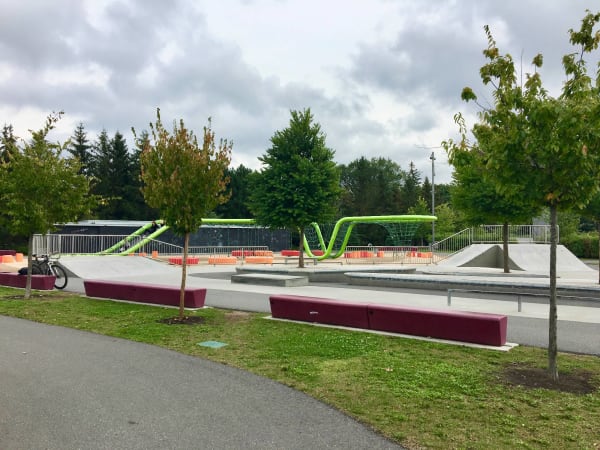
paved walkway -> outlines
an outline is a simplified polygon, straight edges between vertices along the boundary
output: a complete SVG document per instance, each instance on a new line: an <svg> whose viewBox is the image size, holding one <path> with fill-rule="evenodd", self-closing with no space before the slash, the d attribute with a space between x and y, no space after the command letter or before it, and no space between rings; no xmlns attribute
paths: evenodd
<svg viewBox="0 0 600 450"><path fill-rule="evenodd" d="M278 449L394 449L399 447L341 413L299 392L272 381L234 368L152 346L95 334L0 316L0 446L1 450L44 449Z"/></svg>

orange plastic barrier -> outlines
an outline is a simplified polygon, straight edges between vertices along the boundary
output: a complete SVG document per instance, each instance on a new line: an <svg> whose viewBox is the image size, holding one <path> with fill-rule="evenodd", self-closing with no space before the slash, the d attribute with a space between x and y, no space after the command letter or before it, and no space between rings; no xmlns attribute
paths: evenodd
<svg viewBox="0 0 600 450"><path fill-rule="evenodd" d="M183 257L179 256L175 256L173 257L169 257L169 259L168 260L170 264L181 265L182 265ZM195 256L188 256L187 260L187 265L194 265L199 263L199 257Z"/></svg>
<svg viewBox="0 0 600 450"><path fill-rule="evenodd" d="M12 263L16 262L15 259L16 258L12 255L2 255L2 258L1 262L4 263Z"/></svg>
<svg viewBox="0 0 600 450"><path fill-rule="evenodd" d="M154 250L153 252L152 250L152 258L154 259L158 258L158 251Z"/></svg>
<svg viewBox="0 0 600 450"><path fill-rule="evenodd" d="M233 265L237 264L237 258L233 256L209 256L208 260L208 264L216 265L223 264L229 264Z"/></svg>
<svg viewBox="0 0 600 450"><path fill-rule="evenodd" d="M241 257L243 256L245 257L250 256L254 256L255 252L250 250L243 250L239 249L241 250L234 250L231 252L231 256L237 257Z"/></svg>
<svg viewBox="0 0 600 450"><path fill-rule="evenodd" d="M256 264L273 264L273 257L263 256L250 256L245 258L245 262L247 263Z"/></svg>
<svg viewBox="0 0 600 450"><path fill-rule="evenodd" d="M24 257L23 253L16 253L15 258L16 262L22 262Z"/></svg>
<svg viewBox="0 0 600 450"><path fill-rule="evenodd" d="M253 256L266 256L271 257L273 256L273 252L268 250L255 250Z"/></svg>

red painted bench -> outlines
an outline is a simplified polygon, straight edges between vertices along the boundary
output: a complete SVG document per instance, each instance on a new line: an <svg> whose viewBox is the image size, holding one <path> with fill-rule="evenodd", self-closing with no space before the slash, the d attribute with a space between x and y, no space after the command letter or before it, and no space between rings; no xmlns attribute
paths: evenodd
<svg viewBox="0 0 600 450"><path fill-rule="evenodd" d="M27 275L20 275L17 273L0 273L0 285L13 287L24 288L26 287L26 283ZM54 290L55 276L45 275L31 275L31 288L38 290Z"/></svg>
<svg viewBox="0 0 600 450"><path fill-rule="evenodd" d="M180 287L171 286L101 280L84 280L85 294L90 297L106 298L172 306L179 306L180 294ZM196 288L186 287L184 295L184 306L190 308L200 308L204 306L206 292L206 288Z"/></svg>
<svg viewBox="0 0 600 450"><path fill-rule="evenodd" d="M359 328L419 336L496 346L501 346L506 343L507 317L503 315L457 311L435 310L367 303L358 303L303 296L285 295L271 295L270 299L271 313L274 318L278 318Z"/></svg>

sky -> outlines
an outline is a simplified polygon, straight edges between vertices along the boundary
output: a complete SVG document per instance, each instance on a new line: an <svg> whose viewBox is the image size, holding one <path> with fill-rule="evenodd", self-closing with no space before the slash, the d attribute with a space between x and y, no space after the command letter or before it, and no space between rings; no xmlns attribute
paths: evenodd
<svg viewBox="0 0 600 450"><path fill-rule="evenodd" d="M133 149L132 126L139 132L155 120L158 107L165 125L180 119L200 137L209 117L217 137L233 140L232 165L261 169L258 157L265 154L273 134L289 125L290 111L310 108L326 137L326 145L335 151L335 161L343 165L364 156L389 158L407 171L412 161L422 178L432 178L432 153L435 157L435 184L451 182L451 168L440 142L458 136L453 116L461 111L471 126L477 118L478 106L460 101L462 87L471 86L483 104L491 102L491 92L481 84L479 69L485 62L482 51L488 45L483 27L488 24L502 53L510 53L524 74L532 71L530 62L537 53L544 54L543 80L552 95L558 95L564 79L561 56L578 51L568 43L568 29L578 28L586 10L600 11L599 0L171 0L0 0L0 124L12 124L18 136L28 138L30 129L40 129L48 113L63 110L65 114L50 138L64 142L82 122L92 142L104 128L111 137L119 130Z"/></svg>

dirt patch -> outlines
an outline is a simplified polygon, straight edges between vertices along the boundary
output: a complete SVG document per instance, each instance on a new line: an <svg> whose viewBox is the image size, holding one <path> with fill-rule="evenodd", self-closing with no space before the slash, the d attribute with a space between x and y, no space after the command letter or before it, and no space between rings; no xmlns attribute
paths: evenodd
<svg viewBox="0 0 600 450"><path fill-rule="evenodd" d="M197 316L185 316L182 318L176 317L172 317L159 320L157 322L170 325L198 325L204 323L204 318Z"/></svg>
<svg viewBox="0 0 600 450"><path fill-rule="evenodd" d="M243 311L235 311L231 310L224 314L225 319L229 322L239 322L249 320L251 316L251 313Z"/></svg>
<svg viewBox="0 0 600 450"><path fill-rule="evenodd" d="M530 367L521 365L514 365L505 368L502 374L502 378L505 383L515 386L519 386L530 389L545 389L571 393L581 395L592 393L599 389L598 383L593 380L595 373L583 370L578 370L567 373L559 373L559 377L558 381L553 380L549 375L546 369Z"/></svg>

